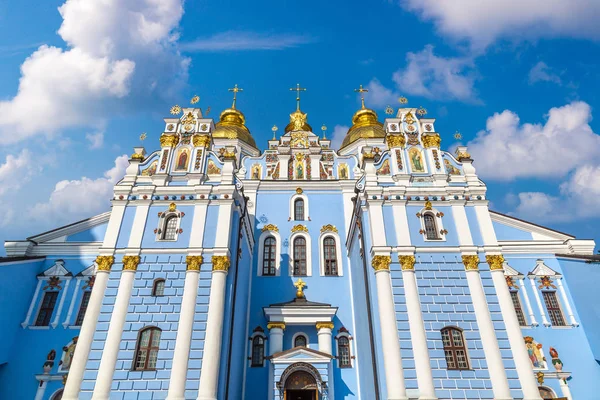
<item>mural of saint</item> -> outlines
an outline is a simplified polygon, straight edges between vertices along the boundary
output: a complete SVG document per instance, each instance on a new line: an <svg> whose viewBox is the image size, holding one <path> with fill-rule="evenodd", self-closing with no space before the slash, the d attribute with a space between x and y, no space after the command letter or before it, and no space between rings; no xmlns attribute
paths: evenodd
<svg viewBox="0 0 600 400"><path fill-rule="evenodd" d="M142 176L152 176L156 173L157 165L158 161L156 160L151 163L149 167L142 171Z"/></svg>
<svg viewBox="0 0 600 400"><path fill-rule="evenodd" d="M449 160L445 159L444 162L444 164L448 173L451 175L460 175L460 170L450 163Z"/></svg>
<svg viewBox="0 0 600 400"><path fill-rule="evenodd" d="M348 165L346 164L340 164L338 169L339 179L348 179Z"/></svg>
<svg viewBox="0 0 600 400"><path fill-rule="evenodd" d="M531 337L527 336L524 338L528 355L531 362L534 368L541 369L546 369L546 361L541 351L543 345L538 343Z"/></svg>
<svg viewBox="0 0 600 400"><path fill-rule="evenodd" d="M382 164L382 165L376 172L377 175L389 175L390 173L390 168L389 159L386 159Z"/></svg>
<svg viewBox="0 0 600 400"><path fill-rule="evenodd" d="M304 170L303 163L300 161L298 161L296 167L296 179L304 179Z"/></svg>
<svg viewBox="0 0 600 400"><path fill-rule="evenodd" d="M177 159L176 170L187 170L188 161L189 157L189 153L187 149L181 149L179 153Z"/></svg>
<svg viewBox="0 0 600 400"><path fill-rule="evenodd" d="M415 172L425 172L424 162L422 154L417 148L414 147L409 150L409 158L411 163L412 171Z"/></svg>
<svg viewBox="0 0 600 400"><path fill-rule="evenodd" d="M251 179L260 179L261 175L261 166L258 164L254 164L252 167Z"/></svg>
<svg viewBox="0 0 600 400"><path fill-rule="evenodd" d="M221 169L217 167L217 166L214 161L209 159L208 164L207 171L208 175L218 175L221 173Z"/></svg>
<svg viewBox="0 0 600 400"><path fill-rule="evenodd" d="M64 354L63 359L61 362L61 368L64 372L65 371L69 369L72 362L73 355L77 344L78 338L79 337L74 337L71 343L63 348Z"/></svg>

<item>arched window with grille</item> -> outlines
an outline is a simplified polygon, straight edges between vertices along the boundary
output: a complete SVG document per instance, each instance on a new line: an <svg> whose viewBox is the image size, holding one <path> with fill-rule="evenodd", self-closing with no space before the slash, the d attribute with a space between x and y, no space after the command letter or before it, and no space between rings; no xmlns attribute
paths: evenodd
<svg viewBox="0 0 600 400"><path fill-rule="evenodd" d="M164 296L165 280L166 279L156 279L154 282L153 286L152 295L153 296L157 297Z"/></svg>
<svg viewBox="0 0 600 400"><path fill-rule="evenodd" d="M307 337L302 334L298 335L294 338L294 347L307 347Z"/></svg>
<svg viewBox="0 0 600 400"><path fill-rule="evenodd" d="M304 214L304 200L300 198L299 198L294 201L294 220L299 221L301 221L305 219Z"/></svg>
<svg viewBox="0 0 600 400"><path fill-rule="evenodd" d="M303 276L307 275L307 262L306 243L306 239L301 236L294 238L293 245L293 252L294 256L293 265L293 275L299 276Z"/></svg>
<svg viewBox="0 0 600 400"><path fill-rule="evenodd" d="M423 215L425 230L426 239L431 240L437 240L440 238L437 229L434 215L431 214L431 213L427 213Z"/></svg>
<svg viewBox="0 0 600 400"><path fill-rule="evenodd" d="M157 357L159 349L161 330L156 327L149 327L141 330L138 336L134 364L134 370L154 370L156 367Z"/></svg>
<svg viewBox="0 0 600 400"><path fill-rule="evenodd" d="M352 366L351 361L350 348L350 344L349 340L347 336L340 336L337 341L338 364L340 368L349 368Z"/></svg>
<svg viewBox="0 0 600 400"><path fill-rule="evenodd" d="M337 276L338 274L337 258L336 251L336 243L334 237L326 237L323 242L323 247L325 268L324 271L325 275L333 275Z"/></svg>
<svg viewBox="0 0 600 400"><path fill-rule="evenodd" d="M176 239L177 229L177 216L175 215L171 215L169 216L168 216L164 224L163 234L162 239L165 240L174 240Z"/></svg>
<svg viewBox="0 0 600 400"><path fill-rule="evenodd" d="M454 327L446 327L441 330L441 334L447 367L450 370L466 370L470 369L467 351L462 330Z"/></svg>
<svg viewBox="0 0 600 400"><path fill-rule="evenodd" d="M262 268L262 276L274 276L276 273L276 239L272 236L268 236L264 241L263 251Z"/></svg>
<svg viewBox="0 0 600 400"><path fill-rule="evenodd" d="M256 335L252 341L252 348L251 367L262 367L264 363L264 337Z"/></svg>

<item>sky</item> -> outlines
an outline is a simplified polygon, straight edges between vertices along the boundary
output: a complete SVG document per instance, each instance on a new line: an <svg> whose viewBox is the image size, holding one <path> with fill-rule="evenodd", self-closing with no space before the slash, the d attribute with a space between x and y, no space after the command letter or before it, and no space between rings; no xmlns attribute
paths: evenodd
<svg viewBox="0 0 600 400"><path fill-rule="evenodd" d="M369 89L365 103L384 119L386 106L399 107L398 97L405 96L412 107L425 107L442 137L442 148L449 150L467 144L479 176L487 183L491 209L587 239L600 239L600 127L593 117L599 107L600 67L600 2L593 0L438 1L434 0L259 1L105 0L0 1L0 210L0 241L23 238L109 210L113 185L123 176L128 157L144 131L147 135L144 145L149 153L159 148L158 138L171 105L187 106L194 95L200 96L199 106L213 118L232 104L229 89L235 84L244 89L237 102L260 149L266 148L273 124L284 128L295 105L295 94L288 89L299 83L308 90L302 93L302 108L314 128L325 125L334 145L341 142L361 101L354 91L361 84ZM459 143L454 136L458 130L462 136Z"/></svg>

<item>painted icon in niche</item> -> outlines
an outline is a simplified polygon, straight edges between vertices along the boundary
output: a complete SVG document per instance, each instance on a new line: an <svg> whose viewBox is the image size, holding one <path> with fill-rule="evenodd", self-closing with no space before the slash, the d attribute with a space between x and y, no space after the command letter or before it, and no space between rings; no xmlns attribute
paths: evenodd
<svg viewBox="0 0 600 400"><path fill-rule="evenodd" d="M217 167L214 161L213 160L209 160L208 163L207 171L208 175L218 175L221 173L221 169Z"/></svg>
<svg viewBox="0 0 600 400"><path fill-rule="evenodd" d="M261 165L259 164L254 164L251 169L251 179L260 179L261 177Z"/></svg>
<svg viewBox="0 0 600 400"><path fill-rule="evenodd" d="M424 162L423 157L421 152L418 148L414 147L413 147L408 151L412 170L414 172L425 172Z"/></svg>
<svg viewBox="0 0 600 400"><path fill-rule="evenodd" d="M70 368L72 361L74 352L77 344L78 338L78 336L72 339L72 342L67 345L68 346L63 347L64 355L62 360L60 363L61 368L64 372Z"/></svg>
<svg viewBox="0 0 600 400"><path fill-rule="evenodd" d="M382 164L382 165L376 172L377 175L389 175L390 173L390 166L389 159L386 159Z"/></svg>
<svg viewBox="0 0 600 400"><path fill-rule="evenodd" d="M348 165L349 164L341 163L338 167L338 173L339 179L347 179L349 178Z"/></svg>
<svg viewBox="0 0 600 400"><path fill-rule="evenodd" d="M448 173L451 175L460 175L460 170L451 164L449 160L445 159L444 162L444 164Z"/></svg>
<svg viewBox="0 0 600 400"><path fill-rule="evenodd" d="M156 160L150 164L150 166L142 171L142 176L153 176L156 172L158 161Z"/></svg>
<svg viewBox="0 0 600 400"><path fill-rule="evenodd" d="M178 151L177 157L176 170L187 170L188 162L190 157L189 156L189 150L186 148L184 148Z"/></svg>
<svg viewBox="0 0 600 400"><path fill-rule="evenodd" d="M533 367L537 369L547 369L546 359L542 353L542 344L538 343L530 336L526 336L524 339L528 355Z"/></svg>

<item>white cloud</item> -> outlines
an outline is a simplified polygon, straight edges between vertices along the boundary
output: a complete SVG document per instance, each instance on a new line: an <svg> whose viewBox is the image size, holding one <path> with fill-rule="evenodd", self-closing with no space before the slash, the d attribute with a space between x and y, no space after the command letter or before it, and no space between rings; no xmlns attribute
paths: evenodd
<svg viewBox="0 0 600 400"><path fill-rule="evenodd" d="M104 133L100 131L101 132L92 133L88 133L86 134L86 138L89 142L89 148L92 149L98 149L103 147L104 139Z"/></svg>
<svg viewBox="0 0 600 400"><path fill-rule="evenodd" d="M367 107L372 108L380 108L385 106L390 105L394 106L397 102L399 95L390 89L389 89L382 85L378 79L374 78L369 83L366 87L369 91L365 95L365 100Z"/></svg>
<svg viewBox="0 0 600 400"><path fill-rule="evenodd" d="M561 85L562 83L560 76L556 73L544 62L540 60L530 71L528 77L528 81L530 85L539 82L551 82L556 84Z"/></svg>
<svg viewBox="0 0 600 400"><path fill-rule="evenodd" d="M340 125L336 125L334 128L333 132L330 139L331 141L330 147L334 149L339 149L345 136L349 129L349 126Z"/></svg>
<svg viewBox="0 0 600 400"><path fill-rule="evenodd" d="M260 33L245 31L227 31L205 38L200 38L193 41L181 45L182 50L193 52L209 52L232 51L259 50L280 50L305 44L315 41L312 37L306 35L286 34L276 34Z"/></svg>
<svg viewBox="0 0 600 400"><path fill-rule="evenodd" d="M126 168L129 164L127 154L115 158L115 166L104 173L102 177L95 179L84 177L78 180L64 180L57 183L47 202L35 204L29 211L28 216L35 221L42 221L46 224L60 224L74 221L78 219L85 218L108 210L110 206L110 200L113 195L113 186L124 176Z"/></svg>
<svg viewBox="0 0 600 400"><path fill-rule="evenodd" d="M24 183L28 181L35 172L41 169L39 161L34 161L31 152L24 148L18 155L7 155L5 162L0 165L0 197L6 194L10 191L18 190Z"/></svg>
<svg viewBox="0 0 600 400"><path fill-rule="evenodd" d="M63 22L58 32L69 48L65 50L44 45L27 58L21 67L21 77L16 95L11 99L0 102L0 139L5 143L17 142L40 132L50 134L75 126L99 126L108 115L133 109L136 98L151 98L167 96L179 87L186 78L189 60L180 56L174 45L177 38L176 29L183 13L182 0L140 0L125 2L114 0L67 0L59 9Z"/></svg>
<svg viewBox="0 0 600 400"><path fill-rule="evenodd" d="M591 117L591 108L587 103L579 101L551 109L548 114L545 123L521 123L517 114L508 110L495 114L487 120L486 129L479 132L474 140L468 143L469 151L473 155L478 172L482 178L508 181L518 178L554 178L564 176L579 167L600 160L600 136L594 133L589 124Z"/></svg>
<svg viewBox="0 0 600 400"><path fill-rule="evenodd" d="M600 26L597 22L600 17L600 3L596 0L555 0L551 1L541 0L505 0L501 1L491 0L474 1L470 0L441 1L437 0L400 0L400 4L405 8L418 14L422 19L432 21L440 33L456 40L466 40L475 48L482 49L499 39L521 40L548 37L569 37L596 40L600 39Z"/></svg>

